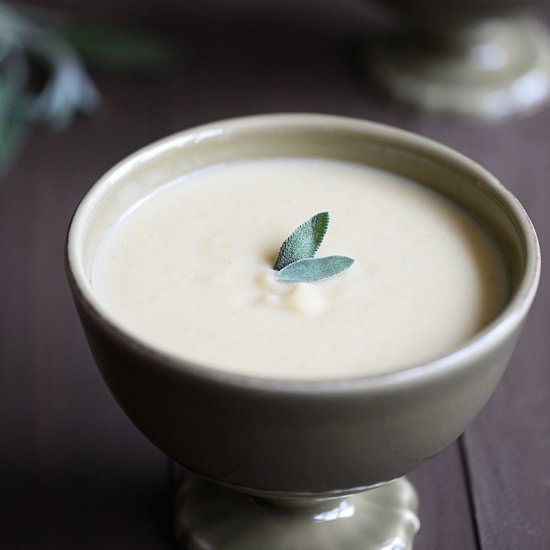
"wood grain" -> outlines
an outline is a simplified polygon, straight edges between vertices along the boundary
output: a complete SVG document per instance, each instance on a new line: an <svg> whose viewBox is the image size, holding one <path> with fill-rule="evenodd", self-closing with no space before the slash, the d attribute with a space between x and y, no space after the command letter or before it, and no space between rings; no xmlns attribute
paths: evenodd
<svg viewBox="0 0 550 550"><path fill-rule="evenodd" d="M28 548L49 546L75 548L146 548L170 545L172 497L167 459L139 434L109 396L88 351L69 293L64 274L63 247L68 220L78 200L93 181L116 160L151 138L150 122L129 114L145 109L143 95L135 105L125 99L126 109L115 111L107 109L93 121L82 121L64 134L38 133L0 188L0 248L7 259L2 274L0 295L8 298L2 303L0 361L0 432L2 436L2 467L0 471L0 546Z"/></svg>

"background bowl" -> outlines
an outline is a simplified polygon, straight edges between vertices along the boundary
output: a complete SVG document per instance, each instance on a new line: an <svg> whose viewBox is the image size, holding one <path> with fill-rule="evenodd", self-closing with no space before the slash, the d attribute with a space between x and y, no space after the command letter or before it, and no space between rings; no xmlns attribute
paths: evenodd
<svg viewBox="0 0 550 550"><path fill-rule="evenodd" d="M429 110L445 111L491 121L535 110L545 104L550 96L550 36L536 9L547 2L542 0L452 0L441 2L434 0L379 0L397 19L400 28L377 38L366 50L368 62L375 80L395 97Z"/></svg>
<svg viewBox="0 0 550 550"><path fill-rule="evenodd" d="M224 121L181 132L142 149L116 166L95 184L78 207L69 230L67 250L67 271L75 301L95 359L112 393L133 422L154 443L187 469L209 479L247 491L266 494L333 494L354 491L402 476L453 441L485 404L502 375L536 290L540 268L539 250L533 227L517 200L481 167L446 147L407 132L354 119L312 115L272 115ZM98 243L108 227L132 204L162 184L191 171L231 160L275 156L313 156L360 162L412 178L438 190L465 207L485 225L501 247L513 286L505 310L471 341L453 353L425 364L382 375L334 380L276 380L237 375L187 362L142 343L115 324L95 297L90 281L91 266Z"/></svg>

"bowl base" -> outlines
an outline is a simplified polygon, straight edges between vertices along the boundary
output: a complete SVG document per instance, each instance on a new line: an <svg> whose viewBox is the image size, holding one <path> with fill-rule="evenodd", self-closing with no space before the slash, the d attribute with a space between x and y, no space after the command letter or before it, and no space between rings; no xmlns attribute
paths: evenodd
<svg viewBox="0 0 550 550"><path fill-rule="evenodd" d="M416 490L404 477L367 491L347 496L331 498L299 498L267 499L252 497L195 477L189 477L182 480L176 496L175 526L175 536L181 548L188 550L332 550L411 550L413 543L413 538L419 527Z"/></svg>
<svg viewBox="0 0 550 550"><path fill-rule="evenodd" d="M366 49L366 60L374 78L385 90L398 99L428 110L445 111L481 119L497 120L513 115L531 111L548 101L550 94L550 35L545 27L535 19L523 16L510 18L472 20L435 30L425 29L391 36Z"/></svg>

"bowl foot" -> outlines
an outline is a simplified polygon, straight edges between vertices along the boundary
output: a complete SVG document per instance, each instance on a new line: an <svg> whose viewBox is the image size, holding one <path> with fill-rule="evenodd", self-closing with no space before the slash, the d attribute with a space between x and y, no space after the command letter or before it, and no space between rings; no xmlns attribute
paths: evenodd
<svg viewBox="0 0 550 550"><path fill-rule="evenodd" d="M464 21L435 30L426 29L391 36L366 49L367 60L375 80L396 98L429 110L440 110L483 119L498 119L533 110L548 100L550 93L550 35L541 23L530 17L516 16L508 18Z"/></svg>
<svg viewBox="0 0 550 550"><path fill-rule="evenodd" d="M267 499L252 497L191 476L181 482L176 498L175 525L175 536L181 548L188 550L333 550L410 550L419 526L416 491L404 477L365 492L341 497L320 499L316 498L301 498Z"/></svg>

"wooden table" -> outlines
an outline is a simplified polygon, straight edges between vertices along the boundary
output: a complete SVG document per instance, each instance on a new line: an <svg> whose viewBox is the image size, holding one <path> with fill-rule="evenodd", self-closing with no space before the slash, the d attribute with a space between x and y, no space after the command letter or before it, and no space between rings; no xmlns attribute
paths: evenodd
<svg viewBox="0 0 550 550"><path fill-rule="evenodd" d="M550 110L499 125L487 125L420 113L386 99L370 86L356 52L371 20L366 6L354 1L254 2L157 2L152 2L79 2L81 13L126 20L128 15L171 30L181 48L181 60L172 76L153 78L119 76L100 72L93 73L104 99L103 108L90 119L82 119L62 133L38 129L13 167L0 181L0 548L26 549L43 548L159 549L172 547L171 532L174 480L170 461L132 426L108 392L93 362L71 301L64 274L63 253L65 233L72 211L87 188L116 161L142 145L174 131L221 118L256 113L295 111L334 113L383 122L420 133L454 147L487 167L522 200L536 225L544 252L550 254ZM462 550L479 549L550 550L550 286L547 272L511 365L490 402L460 440L410 475L420 494L422 527L417 537L416 550Z"/></svg>

